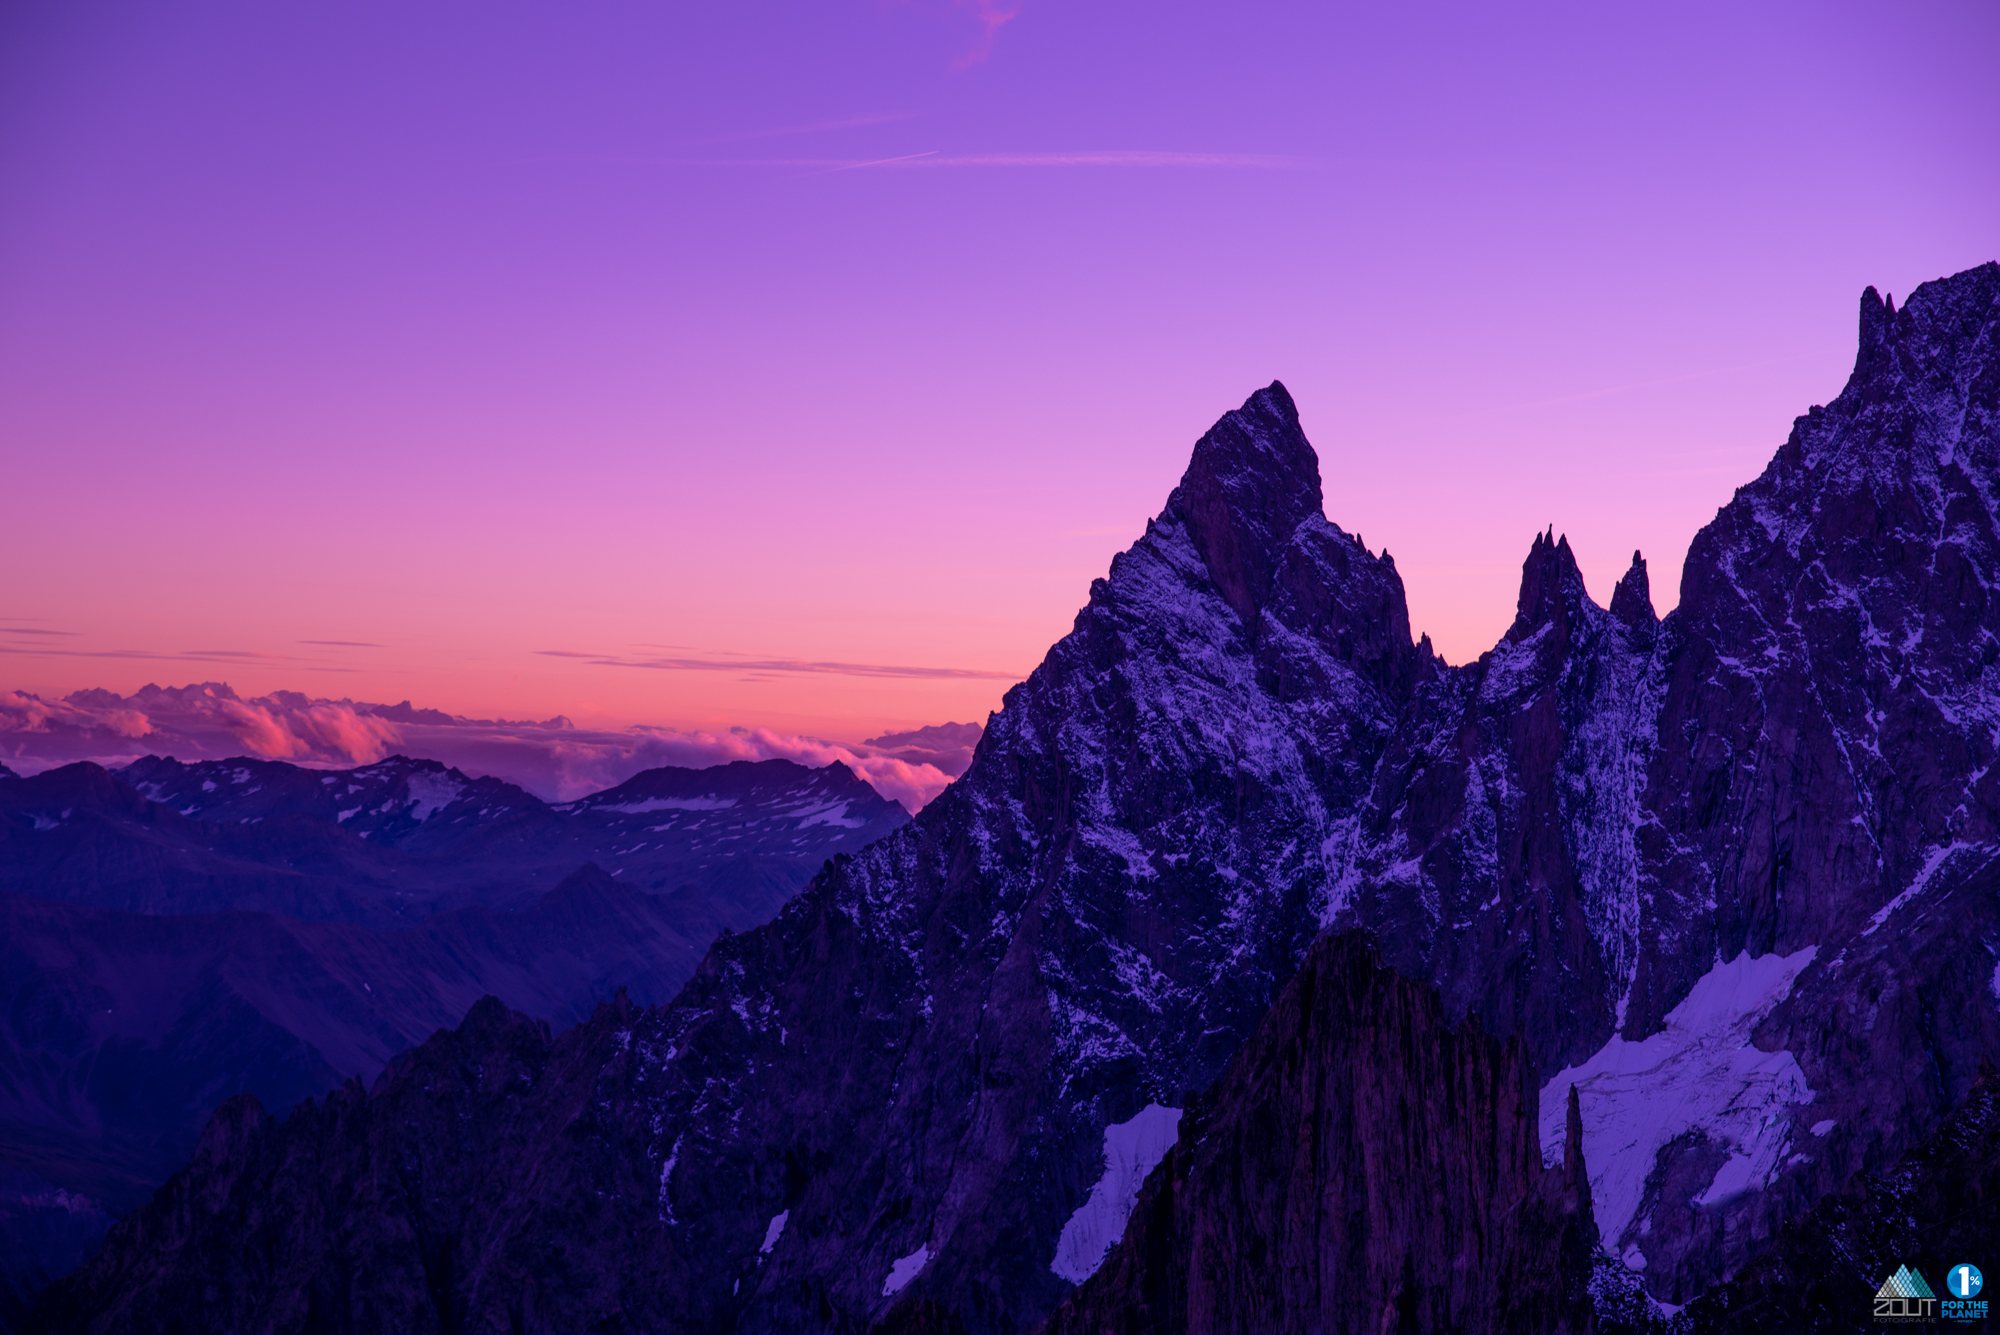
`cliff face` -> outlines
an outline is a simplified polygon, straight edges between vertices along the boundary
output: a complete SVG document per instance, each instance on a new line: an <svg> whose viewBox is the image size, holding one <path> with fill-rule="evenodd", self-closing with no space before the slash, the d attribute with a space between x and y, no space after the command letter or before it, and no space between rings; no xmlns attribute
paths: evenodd
<svg viewBox="0 0 2000 1335"><path fill-rule="evenodd" d="M355 1081L277 1124L247 1095L216 1112L190 1165L115 1232L87 1269L46 1295L31 1330L165 1329L195 1310L207 1327L235 1332L529 1330L702 1329L722 1315L697 1306L679 1239L687 1225L663 1204L659 1173L648 1158L647 1102L629 1097L659 1054L642 1035L652 1014L621 1000L561 1037L489 999L461 1026L396 1059L369 1093ZM1574 1106L1562 1164L1544 1168L1537 1140L1537 1087L1519 1044L1487 1038L1472 1019L1452 1028L1434 990L1396 977L1359 934L1334 934L1318 943L1217 1087L1178 1116L1178 1137L1143 1187L1123 1241L1048 1326L1049 1332L1378 1330L1386 1318L1411 1331L1588 1331L1593 1226ZM904 1300L886 1313L890 1329L964 1329L954 1313L931 1300ZM793 1221L774 1218L744 1275L753 1283ZM712 1215L723 1202L682 1202Z"/></svg>
<svg viewBox="0 0 2000 1335"><path fill-rule="evenodd" d="M609 1273L686 1331L1023 1330L1093 1275L1188 1096L1218 1079L1323 929L1368 928L1398 972L1439 988L1445 1016L1515 1041L1538 1081L1543 1162L1564 1162L1566 1090L1575 1084L1596 1224L1623 1271L1660 1298L1682 1303L1765 1248L1779 1226L1860 1169L1891 1163L1961 1100L1999 1043L1996 740L2000 727L2000 265L1922 287L1899 312L1866 295L1861 356L1842 396L1800 420L1776 460L1695 539L1676 611L1656 622L1639 560L1604 609L1588 596L1566 540L1544 534L1528 555L1514 625L1490 654L1452 669L1412 642L1396 568L1322 517L1318 466L1283 387L1264 389L1200 440L1179 489L988 728L964 777L902 830L829 867L768 926L721 939L674 1003L563 1039L563 1068L593 1073L588 1115L553 1104L517 1114L557 1128L488 1167L514 1194L613 1161L629 1175L574 1208L626 1210L616 1231L572 1229L561 1211L465 1216L480 1256L549 1256L536 1301L571 1302ZM177 1262L86 1271L65 1294L93 1312L140 1301ZM440 1281L469 1320L508 1322L512 1300L453 1271Z"/></svg>
<svg viewBox="0 0 2000 1335"><path fill-rule="evenodd" d="M1147 1180L1119 1247L1050 1320L1043 1335L1282 1335L1287 1332L1585 1332L1592 1326L1588 1285L1596 1240L1574 1104L1562 1164L1545 1169L1540 1153L1536 1079L1518 1043L1489 1039L1472 1019L1452 1028L1435 991L1386 971L1364 937L1341 933L1318 942L1218 1086L1185 1111L1173 1149Z"/></svg>

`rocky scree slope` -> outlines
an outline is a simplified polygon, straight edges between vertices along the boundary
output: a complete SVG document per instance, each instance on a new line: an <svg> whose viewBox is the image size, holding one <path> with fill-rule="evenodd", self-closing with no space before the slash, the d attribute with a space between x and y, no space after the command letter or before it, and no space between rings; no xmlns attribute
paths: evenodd
<svg viewBox="0 0 2000 1335"><path fill-rule="evenodd" d="M1159 1123L1217 1077L1323 927L1371 928L1400 973L1438 985L1448 1013L1515 1040L1556 1096L1541 1099L1544 1160L1563 1159L1565 1090L1575 1083L1595 1220L1620 1267L1659 1298L1680 1303L1766 1247L1776 1228L1859 1169L1892 1162L1962 1099L2000 1039L1994 991L2000 904L1993 891L2000 546L2000 265L1923 286L1900 311L1865 293L1860 357L1843 394L1800 420L1764 475L1738 493L1690 548L1679 609L1656 620L1638 559L1604 609L1588 597L1566 541L1545 534L1527 559L1515 624L1489 655L1450 669L1412 640L1395 566L1323 518L1317 463L1281 386L1263 390L1200 440L1181 484L1030 679L1009 693L965 776L906 828L828 869L768 927L720 940L681 996L576 1052L619 1138L587 1119L554 1152L573 1163L635 1153L647 1164L648 1273L670 1275L672 1319L688 1330L860 1330L885 1321L1016 1331L1042 1318L1103 1260L1106 1228L1167 1144ZM489 1249L591 1248L550 1222L499 1216L479 1224ZM118 1279L90 1271L76 1290L119 1303Z"/></svg>
<svg viewBox="0 0 2000 1335"><path fill-rule="evenodd" d="M1593 1326L1589 1285L1596 1242L1576 1106L1570 1099L1563 1162L1545 1169L1540 1151L1537 1082L1517 1039L1504 1045L1482 1033L1475 1018L1449 1027L1436 991L1387 971L1362 934L1331 934L1318 941L1220 1083L1184 1111L1174 1146L1147 1179L1120 1245L1041 1330L1043 1335L1333 1335L1337 1332L1582 1333Z"/></svg>

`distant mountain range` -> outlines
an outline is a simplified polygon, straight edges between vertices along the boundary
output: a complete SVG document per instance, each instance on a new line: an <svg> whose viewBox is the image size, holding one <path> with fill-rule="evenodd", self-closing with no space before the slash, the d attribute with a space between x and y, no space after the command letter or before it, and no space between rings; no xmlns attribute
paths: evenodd
<svg viewBox="0 0 2000 1335"><path fill-rule="evenodd" d="M0 758L24 774L83 759L115 768L150 753L197 761L256 756L323 768L353 768L399 754L431 758L471 774L501 777L549 801L569 800L616 785L645 770L664 767L701 768L741 760L787 759L816 768L839 760L886 795L915 811L965 769L982 729L977 723L936 724L851 743L742 727L714 733L650 726L585 728L560 715L544 720L475 719L412 705L320 698L285 689L246 699L225 683L206 682L174 687L149 684L129 695L91 688L48 700L22 691L0 690Z"/></svg>
<svg viewBox="0 0 2000 1335"><path fill-rule="evenodd" d="M393 926L457 907L523 908L584 863L595 862L632 887L670 896L696 886L705 918L690 922L695 933L759 923L832 852L852 850L905 821L908 815L839 764L812 771L788 761L743 762L700 770L658 769L572 803L549 804L500 779L473 779L438 762L397 757L354 770L306 770L285 763L244 758L187 764L151 756L114 772L83 762L0 786L0 890L82 905L148 914L256 910L302 919Z"/></svg>
<svg viewBox="0 0 2000 1335"><path fill-rule="evenodd" d="M187 764L151 756L115 772L87 763L0 781L0 1166L27 1184L0 1188L0 1242L60 1222L49 1265L69 1255L77 1216L98 1226L141 1203L185 1158L211 1108L242 1091L277 1109L379 1071L391 1056L456 1023L484 995L565 1027L623 988L644 1004L672 999L717 934L763 923L830 857L852 852L906 822L908 815L838 763L815 771L784 760L653 771L579 801L551 806L510 784L399 756L358 770L323 771L252 759Z"/></svg>

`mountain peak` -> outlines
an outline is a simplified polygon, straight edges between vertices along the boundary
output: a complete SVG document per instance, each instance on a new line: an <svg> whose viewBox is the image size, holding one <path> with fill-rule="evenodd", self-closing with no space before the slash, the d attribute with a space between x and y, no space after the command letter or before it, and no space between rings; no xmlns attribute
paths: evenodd
<svg viewBox="0 0 2000 1335"><path fill-rule="evenodd" d="M1614 589L1609 609L1613 616L1632 629L1650 628L1657 624L1658 618L1651 603L1647 566L1640 551L1635 549L1631 566Z"/></svg>
<svg viewBox="0 0 2000 1335"><path fill-rule="evenodd" d="M1894 309L1892 296L1885 302L1871 284L1863 290L1860 300L1857 355L1853 373L1854 377L1861 378L1885 368L1891 360L1889 348L1893 339Z"/></svg>
<svg viewBox="0 0 2000 1335"><path fill-rule="evenodd" d="M1899 355L1907 359L1906 371L1921 379L1937 379L1937 389L1952 385L1954 397L1964 393L1970 365L1991 358L1995 326L2000 323L2000 262L1989 262L1971 269L1923 283L1906 295L1904 306L1898 310L1891 295L1881 295L1870 285L1860 298L1858 349L1853 378L1864 382L1895 367Z"/></svg>
<svg viewBox="0 0 2000 1335"><path fill-rule="evenodd" d="M1299 523L1322 512L1323 499L1317 457L1301 430L1296 407L1284 385L1277 381L1251 395L1240 408L1223 416L1197 443L1184 477L1168 501L1167 514L1181 517L1223 597L1247 624L1253 623L1271 588L1280 554Z"/></svg>
<svg viewBox="0 0 2000 1335"><path fill-rule="evenodd" d="M1515 621L1504 638L1515 644L1529 637L1546 624L1553 622L1566 629L1571 608L1581 599L1587 599L1581 575L1565 535L1557 537L1552 527L1545 533L1538 534L1524 563Z"/></svg>

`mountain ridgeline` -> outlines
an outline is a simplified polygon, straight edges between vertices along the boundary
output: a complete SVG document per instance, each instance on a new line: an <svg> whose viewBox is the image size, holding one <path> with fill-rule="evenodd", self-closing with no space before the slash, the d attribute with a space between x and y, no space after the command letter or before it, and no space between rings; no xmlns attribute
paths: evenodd
<svg viewBox="0 0 2000 1335"><path fill-rule="evenodd" d="M1855 372L1693 541L1674 613L1656 618L1640 558L1600 608L1554 532L1532 544L1513 625L1489 654L1452 668L1413 638L1395 564L1324 518L1319 465L1283 386L1265 388L1203 436L1167 504L985 731L968 772L909 824L825 869L766 926L721 937L671 1004L610 1006L556 1038L497 1006L280 1124L241 1101L217 1114L194 1161L44 1303L48 1329L160 1326L196 1293L224 1329L668 1329L703 1332L1109 1330L1141 1298L1179 1330L1584 1329L1572 1288L1577 1240L1594 1236L1618 1282L1678 1305L1744 1269L1785 1225L1859 1172L1895 1164L1969 1097L2000 1044L1994 961L2000 949L2000 264L1922 286L1899 311L1867 291ZM1350 989L1336 1024L1282 994L1317 937L1362 929L1397 973L1437 996ZM1458 1163L1487 1176L1489 1196L1463 1185L1340 1176L1342 1154L1370 1163ZM1397 1225L1302 1237L1328 1217L1274 1192L1390 1217L1382 1193L1436 1191ZM1255 1247L1318 1267L1265 1283ZM1533 1292L1490 1267L1531 1255L1544 1270ZM1411 1115L1366 1105L1370 1091L1396 1091ZM1313 1319L1262 1326L1268 1302Z"/></svg>

